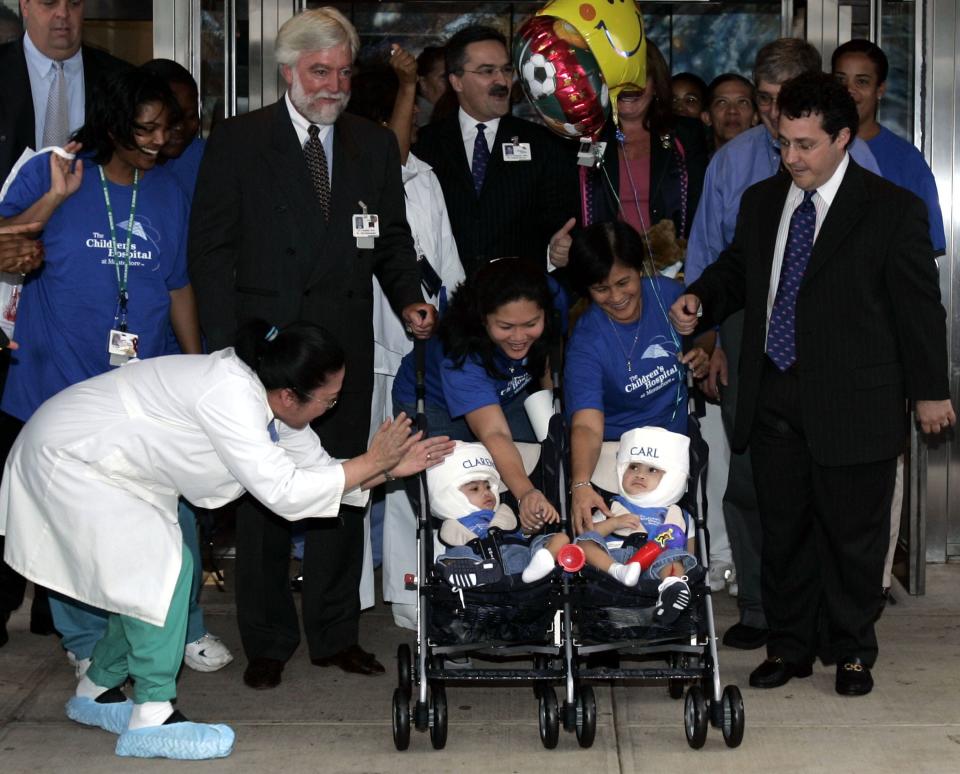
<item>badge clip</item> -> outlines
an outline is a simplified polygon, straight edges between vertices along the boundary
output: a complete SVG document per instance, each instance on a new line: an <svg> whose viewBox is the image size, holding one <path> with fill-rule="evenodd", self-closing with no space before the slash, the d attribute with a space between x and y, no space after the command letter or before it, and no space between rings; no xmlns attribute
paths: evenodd
<svg viewBox="0 0 960 774"><path fill-rule="evenodd" d="M601 164L607 143L604 141L595 142L589 139L581 139L577 156L578 160L578 165L593 168L597 167Z"/></svg>

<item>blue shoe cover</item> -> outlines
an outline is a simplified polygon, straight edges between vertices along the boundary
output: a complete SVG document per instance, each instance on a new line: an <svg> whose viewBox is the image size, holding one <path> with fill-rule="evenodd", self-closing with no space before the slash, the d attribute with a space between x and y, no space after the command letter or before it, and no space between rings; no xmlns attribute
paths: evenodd
<svg viewBox="0 0 960 774"><path fill-rule="evenodd" d="M133 702L128 699L124 702L106 703L99 703L92 699L75 696L67 701L65 708L68 718L82 724L98 727L115 734L122 734L128 727L133 708Z"/></svg>
<svg viewBox="0 0 960 774"><path fill-rule="evenodd" d="M117 756L146 758L155 757L183 760L201 760L224 757L231 753L235 738L234 731L228 726L220 724L205 724L189 722L182 722L125 731L120 735L116 747Z"/></svg>

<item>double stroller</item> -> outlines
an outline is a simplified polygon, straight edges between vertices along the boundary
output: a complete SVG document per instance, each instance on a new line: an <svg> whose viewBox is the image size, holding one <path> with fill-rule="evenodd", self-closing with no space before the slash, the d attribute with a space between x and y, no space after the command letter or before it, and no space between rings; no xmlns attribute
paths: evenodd
<svg viewBox="0 0 960 774"><path fill-rule="evenodd" d="M696 416L690 415L690 476L682 507L694 517L699 565L688 574L692 599L689 608L667 626L654 619L659 581L643 580L631 589L589 566L573 573L559 566L543 579L527 584L507 574L494 582L476 586L447 572L435 561L438 549L424 474L411 494L418 517L418 569L407 577L408 587L418 590L416 646L400 645L397 653L398 683L392 699L393 740L398 751L409 747L411 727L428 732L434 749L445 747L448 729L447 686L517 684L531 686L538 703L538 723L542 745L550 750L558 745L560 728L575 733L580 747L589 748L595 739L597 712L594 684L617 682L666 684L671 698L685 697L683 718L687 741L692 748L703 747L710 724L719 728L729 748L741 744L745 721L741 693L734 685L721 688L712 602L707 578L708 558L704 509L697 505L705 500L707 451ZM567 513L568 498L566 478L567 434L559 411L551 420L547 437L540 445L519 445L531 481L548 497L562 518L558 527L573 536ZM606 444L594 483L602 490L617 491L608 474L616 444ZM488 662L490 666L474 666L473 660ZM495 556L495 548L483 556Z"/></svg>

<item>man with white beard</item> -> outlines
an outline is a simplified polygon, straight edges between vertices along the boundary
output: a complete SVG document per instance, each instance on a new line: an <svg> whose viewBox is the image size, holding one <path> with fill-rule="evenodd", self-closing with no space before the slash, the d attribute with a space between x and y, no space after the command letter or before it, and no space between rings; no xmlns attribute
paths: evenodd
<svg viewBox="0 0 960 774"><path fill-rule="evenodd" d="M370 121L342 112L349 99L352 64L359 47L358 35L347 19L333 8L318 8L293 17L279 30L275 53L289 90L278 103L222 123L210 138L199 173L192 211L189 247L190 272L198 300L201 323L209 351L231 345L238 325L251 318L262 318L279 327L298 319L324 326L347 352L346 375L337 407L314 426L325 447L334 457L347 458L363 451L367 439L373 378L372 278L375 274L389 300L416 337L428 337L436 320L434 307L423 303L415 252L405 215L398 149L394 134ZM289 526L249 497L238 507L236 532L238 621L248 664L243 679L250 688L274 688L280 681L283 668L299 643L299 623L289 584ZM302 595L304 626L312 663L362 674L383 673L382 664L358 646L359 587L363 550L363 511L344 506L340 519L306 522Z"/></svg>

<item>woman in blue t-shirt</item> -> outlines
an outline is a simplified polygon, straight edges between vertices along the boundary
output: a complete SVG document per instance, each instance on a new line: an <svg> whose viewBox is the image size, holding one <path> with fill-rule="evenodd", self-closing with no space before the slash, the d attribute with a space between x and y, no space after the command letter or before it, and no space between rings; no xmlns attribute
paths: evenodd
<svg viewBox="0 0 960 774"><path fill-rule="evenodd" d="M427 342L426 411L430 435L444 434L458 440L478 440L488 448L505 483L520 503L520 520L523 527L532 530L557 519L557 511L529 479L514 441L536 441L522 404L529 391L551 387L546 346L552 331L552 298L544 273L518 258L506 258L490 262L465 281L454 294L439 326L439 338ZM404 358L393 386L394 411L414 412L414 366L412 353Z"/></svg>
<svg viewBox="0 0 960 774"><path fill-rule="evenodd" d="M572 514L578 533L592 528L592 510L597 509L609 516L606 506L590 484L604 440L618 440L625 431L644 426L658 426L685 435L687 427L686 371L690 368L696 377L706 372L709 355L699 346L684 354L681 340L667 320L667 310L684 289L674 280L659 275L651 277L644 264L645 249L642 238L631 226L622 222L597 223L582 230L571 244L569 272L574 288L592 302L576 324L568 346L564 372L565 408L570 419L571 437Z"/></svg>

